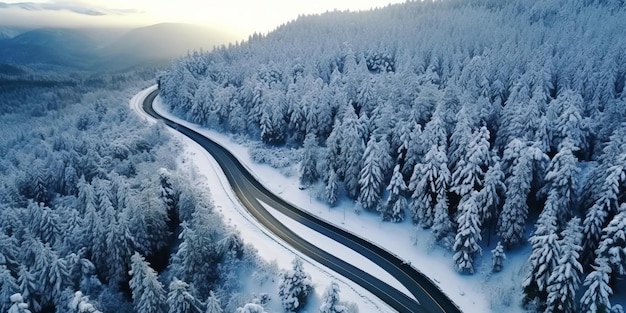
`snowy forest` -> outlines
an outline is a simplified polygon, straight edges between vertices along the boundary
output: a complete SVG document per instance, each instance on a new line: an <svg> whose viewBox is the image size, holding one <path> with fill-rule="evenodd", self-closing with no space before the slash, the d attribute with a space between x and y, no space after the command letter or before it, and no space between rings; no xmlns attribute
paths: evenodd
<svg viewBox="0 0 626 313"><path fill-rule="evenodd" d="M448 0L408 2L366 12L334 12L298 18L267 34L253 34L247 41L205 52L194 52L180 59L158 77L159 91L169 109L183 118L205 126L259 140L269 147L298 149L300 183L314 195L332 205L346 197L353 200L355 213L378 214L383 221L394 223L409 222L429 230L440 245L453 251L451 263L464 276L474 273L474 262L485 247L493 248L493 271L501 270L506 253L528 245L532 249L520 284L525 308L542 312L622 312L622 306L611 298L624 287L626 268L626 79L626 4L619 0Z"/></svg>
<svg viewBox="0 0 626 313"><path fill-rule="evenodd" d="M200 184L192 169L181 167L178 159L181 144L173 139L162 123L150 126L129 109L128 101L138 90L154 83L155 69L138 69L120 73L103 73L70 72L5 65L0 68L0 156L0 225L0 312L21 313L31 312L94 313L98 312L177 313L265 312L264 305L273 297L287 309L295 309L304 302L313 287L300 259L294 259L293 268L281 271L275 263L269 263L258 256L254 247L243 242L237 230L225 222L213 203L206 185ZM356 313L358 309L339 300L339 287L333 283L320 303L329 313L340 307L346 312ZM260 287L258 295L246 293L243 287L251 281Z"/></svg>

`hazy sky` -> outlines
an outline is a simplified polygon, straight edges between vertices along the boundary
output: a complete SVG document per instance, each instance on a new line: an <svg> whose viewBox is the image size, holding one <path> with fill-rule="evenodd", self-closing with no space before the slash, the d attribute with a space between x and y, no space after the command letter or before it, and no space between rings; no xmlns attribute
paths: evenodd
<svg viewBox="0 0 626 313"><path fill-rule="evenodd" d="M4 24L48 26L97 25L107 24L128 25L145 25L163 22L182 22L202 24L224 29L243 37L256 31L263 33L270 31L281 24L295 18L301 14L321 13L334 10L365 10L375 7L381 7L391 3L405 2L402 0L71 0L67 1L51 0L35 0L29 2L37 4L29 7L0 7L0 23ZM0 0L0 4L24 2L29 0Z"/></svg>

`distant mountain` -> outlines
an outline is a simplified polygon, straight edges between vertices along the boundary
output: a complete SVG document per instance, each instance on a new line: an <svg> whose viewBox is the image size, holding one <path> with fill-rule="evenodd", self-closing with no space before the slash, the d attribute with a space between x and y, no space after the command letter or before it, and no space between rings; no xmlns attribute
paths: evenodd
<svg viewBox="0 0 626 313"><path fill-rule="evenodd" d="M112 59L118 61L123 60L128 63L145 62L155 62L168 60L185 55L187 51L200 49L209 50L218 45L226 44L235 37L227 33L206 27L191 24L171 23L163 23L150 26L138 28L131 30L112 43L101 51L103 55L110 56L103 61L106 63L110 63Z"/></svg>
<svg viewBox="0 0 626 313"><path fill-rule="evenodd" d="M72 29L48 28L25 31L21 33L11 29L0 27L0 64L8 64L51 67L63 67L75 69L86 69L102 71L120 70L141 65L157 66L165 64L174 58L185 55L187 51L198 49L211 50L214 46L228 43L233 36L205 27L187 24L166 23L133 29Z"/></svg>
<svg viewBox="0 0 626 313"><path fill-rule="evenodd" d="M95 48L96 41L82 31L67 29L38 29L25 32L9 39L0 40L0 63L19 64L40 64L55 65L73 67L86 67L91 63L96 55Z"/></svg>

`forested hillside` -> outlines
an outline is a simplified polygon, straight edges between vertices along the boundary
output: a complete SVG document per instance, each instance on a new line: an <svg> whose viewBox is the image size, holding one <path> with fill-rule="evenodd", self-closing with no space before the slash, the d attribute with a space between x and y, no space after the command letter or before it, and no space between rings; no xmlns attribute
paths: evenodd
<svg viewBox="0 0 626 313"><path fill-rule="evenodd" d="M0 102L0 201L0 312L66 312L70 313L117 312L157 313L162 312L223 312L233 312L253 300L251 295L241 293L241 287L256 269L264 269L261 279L274 279L279 273L265 269L267 264L257 256L253 248L243 243L237 231L223 222L206 190L180 168L176 160L180 148L161 123L150 127L128 109L128 99L141 87L151 83L156 71L150 70L112 74L100 73L96 78L84 73L56 73L33 72L28 67L9 67L11 75L1 75Z"/></svg>
<svg viewBox="0 0 626 313"><path fill-rule="evenodd" d="M522 286L525 306L548 312L606 312L612 309L611 294L617 292L626 273L626 100L624 90L626 79L626 7L623 1L520 0L516 1L473 0L413 1L368 12L334 12L313 16L303 16L265 35L255 34L245 42L182 58L158 78L161 95L174 113L205 126L249 136L270 145L301 148L300 180L332 205L344 195L356 201L355 210L378 213L383 221L400 222L407 220L431 230L438 243L454 251L452 263L462 273L471 274L480 251L500 241L494 252L494 272L500 269L504 251L532 245Z"/></svg>

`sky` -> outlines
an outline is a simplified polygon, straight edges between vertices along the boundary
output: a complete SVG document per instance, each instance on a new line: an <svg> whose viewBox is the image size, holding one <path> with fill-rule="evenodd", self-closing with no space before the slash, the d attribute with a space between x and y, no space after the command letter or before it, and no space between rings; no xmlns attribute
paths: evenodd
<svg viewBox="0 0 626 313"><path fill-rule="evenodd" d="M165 22L181 22L206 25L218 29L222 29L245 38L254 32L266 33L302 14L313 14L336 10L366 10L394 3L404 2L405 0L250 0L69 0L32 0L28 6L18 4L29 0L0 0L0 24L15 26L38 27L62 27L104 25L133 26L142 26Z"/></svg>

